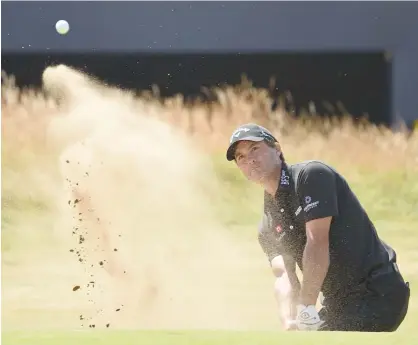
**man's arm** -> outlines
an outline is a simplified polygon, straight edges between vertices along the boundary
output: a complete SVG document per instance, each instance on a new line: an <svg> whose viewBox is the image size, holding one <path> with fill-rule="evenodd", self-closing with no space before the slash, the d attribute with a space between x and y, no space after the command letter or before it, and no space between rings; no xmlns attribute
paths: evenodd
<svg viewBox="0 0 418 345"><path fill-rule="evenodd" d="M296 305L298 300L300 288L300 283L296 273L296 263L292 258L288 257L277 256L272 260L271 264L273 272L276 277L274 288L275 297L280 310L280 316L284 325L286 325L286 322L295 318L296 314Z"/></svg>
<svg viewBox="0 0 418 345"><path fill-rule="evenodd" d="M328 271L329 265L329 239L328 239L331 217L328 217L310 221L306 224L307 240L303 256L303 279L300 296L300 302L304 305L315 305L317 301L324 280Z"/></svg>
<svg viewBox="0 0 418 345"><path fill-rule="evenodd" d="M330 264L329 253L329 231L333 217L338 215L337 193L335 173L330 168L323 164L318 162L312 162L307 165L301 173L298 188L298 195L302 199L306 226L306 231L307 241L303 255L303 279L301 287L300 299L300 303L307 306L316 304L320 292Z"/></svg>
<svg viewBox="0 0 418 345"><path fill-rule="evenodd" d="M273 274L276 278L274 284L274 292L275 298L278 304L280 316L284 325L289 318L294 318L296 311L296 305L298 294L299 296L300 284L296 272L296 262L291 258L287 256L282 256L281 252L274 238L269 230L269 225L267 216L265 214L260 225L258 236L259 243L270 263Z"/></svg>

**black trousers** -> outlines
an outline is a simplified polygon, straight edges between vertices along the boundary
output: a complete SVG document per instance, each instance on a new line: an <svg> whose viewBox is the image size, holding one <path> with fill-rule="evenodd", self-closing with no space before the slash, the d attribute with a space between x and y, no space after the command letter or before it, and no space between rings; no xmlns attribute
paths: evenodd
<svg viewBox="0 0 418 345"><path fill-rule="evenodd" d="M391 332L396 331L403 321L407 313L408 309L410 294L410 290L409 283L405 283L399 272L392 272L372 279L366 284L366 288L364 293L346 299L340 303L326 306L320 310L319 315L325 322L320 331L345 331L368 332Z"/></svg>

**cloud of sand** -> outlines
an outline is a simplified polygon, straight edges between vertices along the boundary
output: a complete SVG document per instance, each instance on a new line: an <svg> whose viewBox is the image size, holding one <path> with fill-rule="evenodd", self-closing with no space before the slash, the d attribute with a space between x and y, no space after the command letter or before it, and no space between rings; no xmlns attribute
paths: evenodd
<svg viewBox="0 0 418 345"><path fill-rule="evenodd" d="M49 216L55 219L55 235L61 239L63 253L73 250L73 265L67 262L64 270L71 271L70 267L78 265L70 281L60 278L62 284L79 285L80 289L76 292L85 320L79 320L85 327L92 323L101 328L108 324L112 327L159 328L244 328L254 326L253 304L245 304L247 286L254 266L248 265L247 251L214 219L212 205L216 200L218 185L210 163L188 138L165 123L150 115L152 110L121 91L108 89L84 75L65 66L46 68L43 77L45 89L60 99L62 112L50 124L47 135L49 147L55 152L61 178L53 193L48 194L56 205L55 214ZM54 298L53 291L48 290L49 300ZM52 262L60 262L61 258L57 257Z"/></svg>

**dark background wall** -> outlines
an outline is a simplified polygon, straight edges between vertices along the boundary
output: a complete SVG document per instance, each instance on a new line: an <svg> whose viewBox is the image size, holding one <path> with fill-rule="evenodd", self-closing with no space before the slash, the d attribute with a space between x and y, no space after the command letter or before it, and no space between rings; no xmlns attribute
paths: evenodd
<svg viewBox="0 0 418 345"><path fill-rule="evenodd" d="M150 84L157 84L166 96L176 92L192 95L199 91L201 85L211 86L221 83L238 84L242 73L246 73L256 86L268 86L269 76L276 76L278 92L290 90L297 105L304 107L309 100L317 102L320 110L321 101L340 102L356 117L368 112L372 121L393 124L402 119L409 124L418 117L418 99L415 95L418 88L418 48L416 37L418 30L418 6L412 2L186 2L119 2L2 2L2 69L17 76L18 82L22 84L39 83L43 68L52 63L65 63L82 68L113 84L131 88L149 88ZM67 19L72 27L67 36L59 36L53 28L58 19Z"/></svg>
<svg viewBox="0 0 418 345"><path fill-rule="evenodd" d="M390 80L388 64L380 53L360 54L186 54L134 54L114 53L112 54L53 54L49 55L39 54L7 54L2 59L2 68L15 75L20 85L41 85L41 74L45 66L63 63L89 73L110 84L132 89L150 89L153 84L158 84L162 96L170 96L176 93L184 93L189 99L202 95L201 86L219 86L223 84L240 84L241 74L245 73L253 82L255 86L268 88L270 76L276 77L276 87L271 96L277 96L288 91L292 92L293 104L289 104L289 109L296 108L296 113L307 106L310 101L315 102L317 111L322 114L329 113L324 101L334 104L341 101L355 117L368 113L372 122L389 124L390 120L389 86ZM341 111L335 110L337 114Z"/></svg>

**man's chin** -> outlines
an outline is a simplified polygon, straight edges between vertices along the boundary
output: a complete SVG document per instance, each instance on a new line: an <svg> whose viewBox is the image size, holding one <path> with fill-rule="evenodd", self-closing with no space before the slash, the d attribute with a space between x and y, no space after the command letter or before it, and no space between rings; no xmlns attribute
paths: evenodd
<svg viewBox="0 0 418 345"><path fill-rule="evenodd" d="M262 184L260 185L264 184L265 178L266 177L262 176L254 174L254 175L249 176L248 179L250 181L257 184Z"/></svg>

